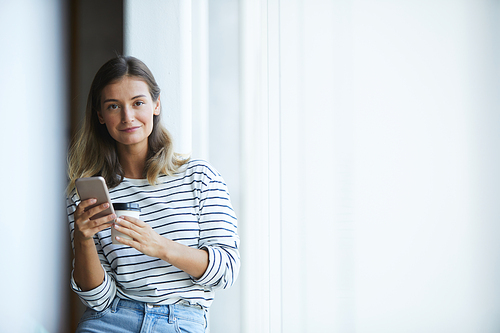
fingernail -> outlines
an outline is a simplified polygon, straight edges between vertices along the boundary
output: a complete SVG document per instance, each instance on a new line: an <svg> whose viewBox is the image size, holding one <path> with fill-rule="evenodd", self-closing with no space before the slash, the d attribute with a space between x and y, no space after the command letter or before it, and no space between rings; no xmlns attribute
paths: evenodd
<svg viewBox="0 0 500 333"><path fill-rule="evenodd" d="M94 199L91 199L90 202L92 204L96 202L98 200Z"/></svg>

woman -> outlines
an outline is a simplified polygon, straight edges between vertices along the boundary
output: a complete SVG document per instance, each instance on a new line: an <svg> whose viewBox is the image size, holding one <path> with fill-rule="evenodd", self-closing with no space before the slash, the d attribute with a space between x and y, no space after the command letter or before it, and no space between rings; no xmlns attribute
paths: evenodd
<svg viewBox="0 0 500 333"><path fill-rule="evenodd" d="M170 135L161 124L160 90L152 74L145 64L133 57L117 57L109 61L99 69L92 83L88 98L85 123L69 153L68 217L74 256L74 267L71 279L72 288L88 308L80 321L77 332L205 332L207 326L206 313L214 298L214 290L228 288L235 282L240 265L236 219L225 183L218 172L204 161L187 160L174 153ZM105 205L86 210L95 202L91 199L80 202L74 188L76 178L95 176L105 177L112 203L137 202L141 209L140 219L110 215L95 219L94 215L106 209ZM121 245L112 244L111 227L133 239L117 238ZM116 220L119 225L110 223Z"/></svg>

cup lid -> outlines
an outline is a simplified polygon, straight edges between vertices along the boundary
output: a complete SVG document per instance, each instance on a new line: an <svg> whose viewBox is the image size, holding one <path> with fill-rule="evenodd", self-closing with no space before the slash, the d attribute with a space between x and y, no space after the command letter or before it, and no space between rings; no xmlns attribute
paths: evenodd
<svg viewBox="0 0 500 333"><path fill-rule="evenodd" d="M113 203L113 206L114 210L123 210L134 211L138 211L140 212L141 210L138 203Z"/></svg>

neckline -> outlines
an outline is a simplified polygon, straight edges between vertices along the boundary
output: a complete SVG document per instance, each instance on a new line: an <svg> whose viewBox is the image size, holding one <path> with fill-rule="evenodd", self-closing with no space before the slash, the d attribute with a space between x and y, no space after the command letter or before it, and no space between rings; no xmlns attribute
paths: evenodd
<svg viewBox="0 0 500 333"><path fill-rule="evenodd" d="M143 178L140 179L136 179L124 177L123 180L128 182L132 184L138 185L149 184L147 179Z"/></svg>

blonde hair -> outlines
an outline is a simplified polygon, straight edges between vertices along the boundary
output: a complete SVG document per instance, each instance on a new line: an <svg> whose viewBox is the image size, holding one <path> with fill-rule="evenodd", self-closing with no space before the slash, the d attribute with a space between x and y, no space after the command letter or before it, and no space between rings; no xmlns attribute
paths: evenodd
<svg viewBox="0 0 500 333"><path fill-rule="evenodd" d="M160 89L151 72L145 64L137 58L131 57L118 56L105 63L96 74L92 83L87 100L86 113L83 126L78 132L76 138L70 148L68 155L68 168L69 184L67 190L68 194L74 190L76 178L89 177L99 175L105 179L108 187L112 188L118 185L124 178L124 172L119 162L115 141L108 132L106 126L100 123L97 114L100 110L102 90L109 84L127 76L139 78L148 84L152 100L156 102L160 94ZM161 123L159 115L153 115L153 130L148 139L148 152L144 174L150 184L156 184L160 174L172 175L178 171L179 167L188 161L190 157L185 157L174 152L172 138L170 134Z"/></svg>

